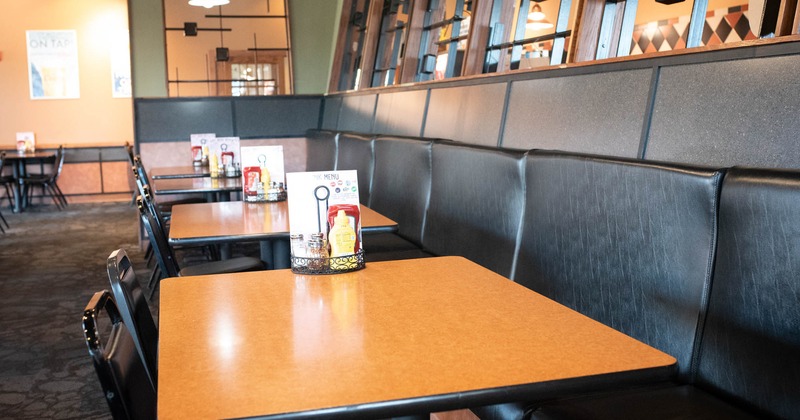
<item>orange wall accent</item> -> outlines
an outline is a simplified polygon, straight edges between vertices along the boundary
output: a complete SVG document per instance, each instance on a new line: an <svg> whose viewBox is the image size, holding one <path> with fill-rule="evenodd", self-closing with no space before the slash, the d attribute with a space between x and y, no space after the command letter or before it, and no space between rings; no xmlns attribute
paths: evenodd
<svg viewBox="0 0 800 420"><path fill-rule="evenodd" d="M3 59L0 63L0 139L0 148L15 148L15 132L31 131L35 132L37 144L55 144L68 143L72 145L97 144L115 145L133 141L133 121L132 98L112 98L111 63L111 50L128 49L127 35L128 21L126 0L48 0L44 1L4 1L0 21L0 47L3 51ZM75 30L77 35L80 83L80 99L31 100L29 92L26 30Z"/></svg>
<svg viewBox="0 0 800 420"><path fill-rule="evenodd" d="M127 162L102 162L101 166L103 177L103 193L127 192L131 192L135 186L130 168L130 164Z"/></svg>
<svg viewBox="0 0 800 420"><path fill-rule="evenodd" d="M82 163L64 164L61 175L59 177L57 183L65 195L78 194L96 194L101 192L100 164L96 162L90 163Z"/></svg>

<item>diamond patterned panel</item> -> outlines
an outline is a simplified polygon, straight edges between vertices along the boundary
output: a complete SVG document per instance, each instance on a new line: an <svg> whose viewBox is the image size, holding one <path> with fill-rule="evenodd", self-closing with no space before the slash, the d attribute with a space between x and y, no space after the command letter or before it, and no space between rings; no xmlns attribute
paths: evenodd
<svg viewBox="0 0 800 420"><path fill-rule="evenodd" d="M709 11L706 15L706 20L701 38L701 45L714 45L753 39L757 38L751 31L748 16L748 4ZM637 25L634 29L633 41L630 55L659 51L666 51L686 48L686 40L688 36L688 30L689 16L682 16L657 22L658 30L647 29L648 25L652 28L652 24Z"/></svg>

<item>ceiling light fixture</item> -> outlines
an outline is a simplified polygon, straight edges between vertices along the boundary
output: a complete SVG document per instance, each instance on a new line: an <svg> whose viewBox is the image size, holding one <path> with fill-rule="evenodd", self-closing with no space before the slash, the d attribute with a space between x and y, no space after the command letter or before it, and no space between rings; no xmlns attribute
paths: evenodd
<svg viewBox="0 0 800 420"><path fill-rule="evenodd" d="M230 0L189 0L189 5L196 6L201 6L207 8L212 8L212 7L225 5L230 3Z"/></svg>
<svg viewBox="0 0 800 420"><path fill-rule="evenodd" d="M552 28L554 25L547 20L546 21L545 15L542 11L540 5L535 3L527 17L526 29L534 30L538 30Z"/></svg>

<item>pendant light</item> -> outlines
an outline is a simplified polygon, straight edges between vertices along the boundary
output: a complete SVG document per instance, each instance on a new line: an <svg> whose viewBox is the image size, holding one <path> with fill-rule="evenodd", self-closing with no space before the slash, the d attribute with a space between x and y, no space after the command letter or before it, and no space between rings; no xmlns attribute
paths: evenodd
<svg viewBox="0 0 800 420"><path fill-rule="evenodd" d="M526 28L532 30L538 30L552 28L554 25L546 19L545 15L542 11L538 3L534 3L530 13L528 14L527 19Z"/></svg>
<svg viewBox="0 0 800 420"><path fill-rule="evenodd" d="M189 0L189 5L196 6L201 6L207 8L211 8L213 7L225 5L230 3L230 0Z"/></svg>

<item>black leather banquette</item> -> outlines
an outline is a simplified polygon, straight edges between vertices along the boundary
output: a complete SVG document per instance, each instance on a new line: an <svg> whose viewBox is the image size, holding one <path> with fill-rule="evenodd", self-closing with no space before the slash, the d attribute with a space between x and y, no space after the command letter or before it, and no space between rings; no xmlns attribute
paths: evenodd
<svg viewBox="0 0 800 420"><path fill-rule="evenodd" d="M679 361L673 382L632 389L598 389L595 394L570 396L553 401L530 401L473 408L481 418L515 419L620 418L741 418L760 417L799 418L800 414L800 172L735 168L713 168L551 151L520 151L472 146L444 140L379 136L316 130L308 134L309 170L358 169L362 202L400 223L398 233L367 236L364 241L368 261L441 255L461 255L584 314L670 354Z"/></svg>

